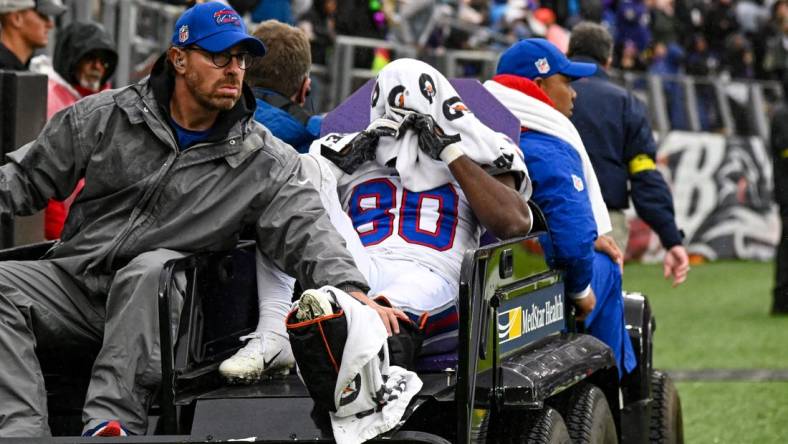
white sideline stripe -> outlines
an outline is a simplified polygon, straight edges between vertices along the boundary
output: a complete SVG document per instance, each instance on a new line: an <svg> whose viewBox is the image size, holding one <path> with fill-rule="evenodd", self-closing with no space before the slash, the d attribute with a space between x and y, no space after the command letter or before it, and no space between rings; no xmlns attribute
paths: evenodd
<svg viewBox="0 0 788 444"><path fill-rule="evenodd" d="M784 381L788 382L788 369L673 369L664 371L675 381L753 381L757 382L776 381Z"/></svg>

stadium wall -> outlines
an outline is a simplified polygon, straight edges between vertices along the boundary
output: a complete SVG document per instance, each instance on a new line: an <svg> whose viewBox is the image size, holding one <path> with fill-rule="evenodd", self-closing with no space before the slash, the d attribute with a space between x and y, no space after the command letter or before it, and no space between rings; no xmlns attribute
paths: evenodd
<svg viewBox="0 0 788 444"><path fill-rule="evenodd" d="M730 259L771 260L780 235L780 220L773 198L773 171L768 150L763 140L756 136L729 136L713 133L671 131L661 142L658 154L658 167L673 191L677 225L685 232L685 243L690 253L709 260ZM626 252L631 259L658 260L662 254L657 236L630 210L630 240Z"/></svg>

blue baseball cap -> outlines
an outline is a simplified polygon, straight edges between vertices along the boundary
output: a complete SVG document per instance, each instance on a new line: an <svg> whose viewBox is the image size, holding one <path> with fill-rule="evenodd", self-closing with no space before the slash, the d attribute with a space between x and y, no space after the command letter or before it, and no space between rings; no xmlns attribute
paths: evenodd
<svg viewBox="0 0 788 444"><path fill-rule="evenodd" d="M225 4L217 2L207 2L198 4L185 11L176 22L172 40L172 46L182 47L195 45L211 53L216 53L224 51L238 44L244 44L251 53L258 56L263 56L266 52L266 48L260 40L248 34L245 24L241 16L232 8Z"/></svg>
<svg viewBox="0 0 788 444"><path fill-rule="evenodd" d="M538 38L523 39L508 49L502 54L497 67L496 74L510 74L532 79L539 77L546 78L556 74L562 74L572 79L590 76L596 73L598 65L591 63L571 62L555 45L544 39Z"/></svg>

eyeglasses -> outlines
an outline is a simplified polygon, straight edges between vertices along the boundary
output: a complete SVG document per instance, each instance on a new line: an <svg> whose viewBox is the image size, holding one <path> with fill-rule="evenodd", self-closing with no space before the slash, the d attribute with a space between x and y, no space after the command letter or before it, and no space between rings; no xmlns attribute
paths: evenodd
<svg viewBox="0 0 788 444"><path fill-rule="evenodd" d="M196 47L186 47L182 50L190 50L199 52L209 58L217 68L223 68L229 65L234 57L236 59L240 69L245 70L252 66L257 58L249 52L241 52L234 54L228 51L216 53L212 53Z"/></svg>
<svg viewBox="0 0 788 444"><path fill-rule="evenodd" d="M102 65L105 70L110 68L110 64L107 60L106 55L99 53L94 52L90 52L85 54L80 61L87 64L94 65L97 61Z"/></svg>

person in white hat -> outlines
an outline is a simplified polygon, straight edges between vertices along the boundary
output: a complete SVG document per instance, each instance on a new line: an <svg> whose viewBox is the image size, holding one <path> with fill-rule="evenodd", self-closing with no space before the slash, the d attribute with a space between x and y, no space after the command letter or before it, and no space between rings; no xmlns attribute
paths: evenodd
<svg viewBox="0 0 788 444"><path fill-rule="evenodd" d="M30 60L35 50L46 46L48 42L48 33L54 26L53 18L65 12L65 8L60 0L0 0L0 69L21 71L28 70Z"/></svg>

